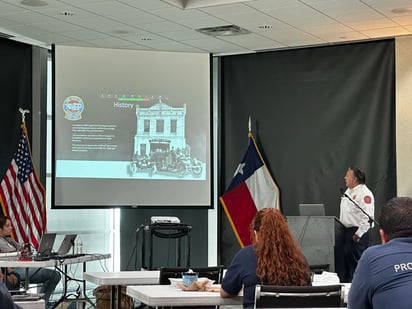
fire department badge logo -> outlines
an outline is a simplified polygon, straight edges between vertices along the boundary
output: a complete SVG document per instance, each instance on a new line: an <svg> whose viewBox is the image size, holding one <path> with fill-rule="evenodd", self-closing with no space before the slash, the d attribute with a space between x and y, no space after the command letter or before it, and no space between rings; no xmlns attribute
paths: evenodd
<svg viewBox="0 0 412 309"><path fill-rule="evenodd" d="M84 103L82 99L80 97L76 96L69 96L64 100L63 105L63 110L65 114L66 119L74 121L82 119L81 115L84 109Z"/></svg>

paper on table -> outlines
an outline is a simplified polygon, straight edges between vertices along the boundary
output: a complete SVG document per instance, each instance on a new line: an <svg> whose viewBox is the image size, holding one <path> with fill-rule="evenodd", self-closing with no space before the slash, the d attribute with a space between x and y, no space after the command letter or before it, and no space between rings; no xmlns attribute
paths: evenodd
<svg viewBox="0 0 412 309"><path fill-rule="evenodd" d="M178 283L182 285L183 285L183 279L181 278L168 278L171 283L172 286L176 286L179 287ZM196 281L202 281L207 280L207 286L209 286L213 284L214 282L214 280L209 279L206 277L201 277Z"/></svg>
<svg viewBox="0 0 412 309"><path fill-rule="evenodd" d="M189 286L187 287L183 285L183 283L178 282L176 283L180 289L181 288L184 291L205 291L209 283L209 279L205 279L207 280L199 280L194 282Z"/></svg>
<svg viewBox="0 0 412 309"><path fill-rule="evenodd" d="M336 273L323 271L321 274L314 274L312 285L314 286L329 285L340 284L340 280L337 274Z"/></svg>
<svg viewBox="0 0 412 309"><path fill-rule="evenodd" d="M213 284L215 285L206 286L206 291L213 292L220 292L220 289L221 285L219 284Z"/></svg>

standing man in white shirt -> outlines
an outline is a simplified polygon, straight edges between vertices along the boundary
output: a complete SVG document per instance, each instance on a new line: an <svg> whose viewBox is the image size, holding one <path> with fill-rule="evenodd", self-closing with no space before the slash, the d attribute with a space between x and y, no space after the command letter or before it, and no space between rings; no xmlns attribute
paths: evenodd
<svg viewBox="0 0 412 309"><path fill-rule="evenodd" d="M358 261L362 253L369 245L369 230L371 226L370 218L363 213L361 209L369 215L373 220L374 214L374 206L375 202L373 194L365 184L366 177L364 172L359 168L351 166L348 169L344 178L347 189L342 195L340 205L340 220L346 228L345 233L344 253L345 255L345 282L351 282Z"/></svg>

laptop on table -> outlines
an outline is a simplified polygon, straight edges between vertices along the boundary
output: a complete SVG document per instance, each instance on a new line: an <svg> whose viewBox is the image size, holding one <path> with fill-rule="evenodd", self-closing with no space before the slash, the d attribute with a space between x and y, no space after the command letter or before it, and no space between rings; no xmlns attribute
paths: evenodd
<svg viewBox="0 0 412 309"><path fill-rule="evenodd" d="M57 256L63 256L69 254L70 249L73 247L75 243L74 242L77 236L77 234L67 234L63 239L59 247L58 251L54 254L52 255Z"/></svg>
<svg viewBox="0 0 412 309"><path fill-rule="evenodd" d="M53 259L62 259L73 258L83 256L86 254L82 253L70 253L71 248L74 247L75 241L77 234L67 234L62 241L59 248L57 252L53 253L52 254L50 258Z"/></svg>
<svg viewBox="0 0 412 309"><path fill-rule="evenodd" d="M37 254L33 257L36 260L45 260L49 258L52 253L53 247L55 241L56 235L56 233L44 233L41 238L40 241L39 246L37 250Z"/></svg>
<svg viewBox="0 0 412 309"><path fill-rule="evenodd" d="M74 241L78 234L66 234L61 243L57 252L53 252L53 246L55 241L56 233L46 233L42 236L37 254L33 258L34 260L41 261L52 259L62 259L82 256L85 254L74 254L69 252L74 245Z"/></svg>

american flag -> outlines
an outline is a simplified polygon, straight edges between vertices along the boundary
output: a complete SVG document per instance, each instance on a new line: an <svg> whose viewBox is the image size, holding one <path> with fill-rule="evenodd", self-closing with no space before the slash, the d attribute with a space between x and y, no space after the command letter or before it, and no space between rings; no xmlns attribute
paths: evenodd
<svg viewBox="0 0 412 309"><path fill-rule="evenodd" d="M6 173L3 177L0 187L0 200L4 214L11 218L13 228L13 238L20 243L30 244L37 249L39 244L40 239L46 228L45 190L38 178L34 169L32 161L29 143L27 136L27 130L24 122L21 126L22 130L17 150L15 153Z"/></svg>

